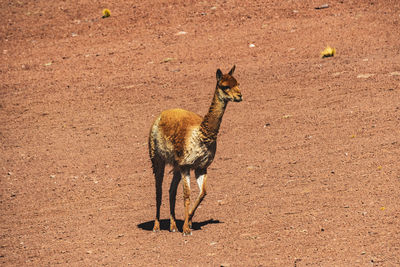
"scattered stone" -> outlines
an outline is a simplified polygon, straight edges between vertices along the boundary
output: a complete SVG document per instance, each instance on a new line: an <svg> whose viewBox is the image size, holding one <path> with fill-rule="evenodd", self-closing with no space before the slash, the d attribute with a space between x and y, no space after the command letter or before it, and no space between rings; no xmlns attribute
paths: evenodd
<svg viewBox="0 0 400 267"><path fill-rule="evenodd" d="M342 72L336 72L332 74L332 76L336 77L342 74Z"/></svg>
<svg viewBox="0 0 400 267"><path fill-rule="evenodd" d="M254 48L256 46L253 44L249 44L249 48Z"/></svg>
<svg viewBox="0 0 400 267"><path fill-rule="evenodd" d="M249 165L249 167L248 165L246 169L250 171L253 170L257 169L258 167L253 165Z"/></svg>
<svg viewBox="0 0 400 267"><path fill-rule="evenodd" d="M168 58L164 58L161 62L162 63L166 63L172 61L176 60L174 59L176 58L166 57Z"/></svg>
<svg viewBox="0 0 400 267"><path fill-rule="evenodd" d="M50 175L50 178L54 179L55 177L56 179L56 175Z"/></svg>
<svg viewBox="0 0 400 267"><path fill-rule="evenodd" d="M174 35L180 36L178 35L185 35L188 33L184 31L179 31L179 32Z"/></svg>
<svg viewBox="0 0 400 267"><path fill-rule="evenodd" d="M217 200L217 203L220 205L225 205L226 204L226 200Z"/></svg>
<svg viewBox="0 0 400 267"><path fill-rule="evenodd" d="M357 75L357 78L361 78L366 79L371 77L375 75L376 74L361 74Z"/></svg>
<svg viewBox="0 0 400 267"><path fill-rule="evenodd" d="M400 76L400 71L394 71L396 72L392 72L391 71L390 76Z"/></svg>
<svg viewBox="0 0 400 267"><path fill-rule="evenodd" d="M322 5L314 8L318 10L323 9L329 8L329 5L328 4L324 4Z"/></svg>

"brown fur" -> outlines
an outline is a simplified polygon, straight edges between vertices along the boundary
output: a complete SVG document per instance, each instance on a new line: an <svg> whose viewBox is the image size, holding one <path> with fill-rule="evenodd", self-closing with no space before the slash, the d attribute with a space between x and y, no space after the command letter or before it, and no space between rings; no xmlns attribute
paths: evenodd
<svg viewBox="0 0 400 267"><path fill-rule="evenodd" d="M159 231L159 222L163 180L165 164L170 164L174 167L173 172L174 173L170 188L170 231L177 231L175 219L175 209L176 189L181 179L183 180L185 215L185 219L183 229L184 234L191 234L190 228L192 219L197 208L205 196L206 192L207 168L212 162L214 158L216 150L216 141L223 115L229 101L241 102L242 98L237 81L232 75L235 69L235 65L228 74L223 74L218 68L217 73L217 84L209 111L203 118L192 112L180 109L174 109L163 111L156 119L151 128L149 138L149 152L156 183L156 207L157 211L153 231ZM192 209L189 209L190 203L190 169L194 169L200 192Z"/></svg>

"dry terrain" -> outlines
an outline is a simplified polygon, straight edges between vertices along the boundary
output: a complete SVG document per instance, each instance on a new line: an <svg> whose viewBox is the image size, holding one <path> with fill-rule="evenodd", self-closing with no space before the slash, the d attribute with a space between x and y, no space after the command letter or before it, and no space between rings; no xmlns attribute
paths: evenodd
<svg viewBox="0 0 400 267"><path fill-rule="evenodd" d="M400 2L396 0L340 1L239 1L227 0L205 1L46 1L6 0L0 2L2 21L0 25L0 266L350 266L400 266ZM155 211L155 192L147 145L149 128L155 117L164 109L180 107L203 115L207 112L215 86L215 73L218 67L227 72L235 64L244 102L229 104L222 122L216 157L209 170L208 194L194 217L193 236L169 232L168 186L172 175L167 168L161 218L161 233L152 233ZM178 228L182 230L183 206L181 185L177 197ZM320 53L328 44L336 49L335 57L321 58ZM101 18L103 8L111 9L111 17ZM193 178L194 196L199 191Z"/></svg>

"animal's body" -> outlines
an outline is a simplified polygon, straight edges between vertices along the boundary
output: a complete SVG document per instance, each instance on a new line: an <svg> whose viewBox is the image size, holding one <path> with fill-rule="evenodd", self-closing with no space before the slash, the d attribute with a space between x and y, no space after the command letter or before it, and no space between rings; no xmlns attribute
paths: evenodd
<svg viewBox="0 0 400 267"><path fill-rule="evenodd" d="M174 109L163 111L156 119L151 128L149 138L149 152L156 184L156 216L153 231L160 231L159 223L162 192L162 184L164 173L165 165L169 164L173 166L173 178L171 183L169 192L170 204L170 230L174 232L177 230L175 219L175 204L177 187L181 179L183 180L185 215L185 219L182 232L186 235L191 233L190 229L194 213L206 194L206 189L207 169L212 162L214 158L216 150L216 142L219 129L228 101L240 102L243 99L236 79L232 76L235 69L235 65L228 74L223 74L218 68L217 73L217 83L215 91L209 111L204 117L202 117L192 112L181 109ZM200 193L192 209L189 209L190 203L190 169L194 170Z"/></svg>

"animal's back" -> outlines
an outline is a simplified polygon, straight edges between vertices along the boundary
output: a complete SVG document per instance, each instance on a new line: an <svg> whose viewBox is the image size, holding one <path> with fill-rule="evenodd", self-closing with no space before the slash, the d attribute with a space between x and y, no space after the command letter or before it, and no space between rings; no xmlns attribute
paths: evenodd
<svg viewBox="0 0 400 267"><path fill-rule="evenodd" d="M173 164L179 161L184 155L185 147L189 141L191 135L193 131L199 128L203 118L195 113L181 109L169 109L171 110L166 110L161 113L154 122L151 128L149 139L149 147L150 157L153 158L157 156L164 160L167 163Z"/></svg>

